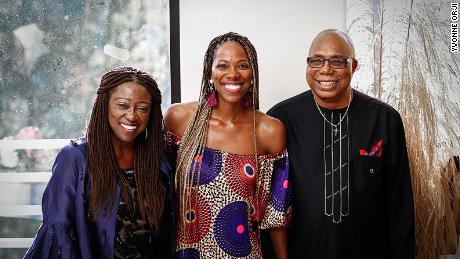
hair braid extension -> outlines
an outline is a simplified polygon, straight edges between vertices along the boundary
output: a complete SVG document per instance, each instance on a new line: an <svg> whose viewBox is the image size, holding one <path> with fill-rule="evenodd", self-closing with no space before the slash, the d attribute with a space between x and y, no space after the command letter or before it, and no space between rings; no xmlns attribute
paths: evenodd
<svg viewBox="0 0 460 259"><path fill-rule="evenodd" d="M189 187L198 188L199 184L193 186L194 171L198 170L197 179L198 184L201 170L201 162L199 159L192 163L196 155L202 157L207 139L209 123L211 116L212 108L207 105L207 99L211 93L211 86L209 80L212 76L212 66L217 49L224 43L228 41L235 41L241 44L245 50L249 60L253 73L252 96L253 122L254 150L255 162L256 166L255 171L258 180L258 158L256 134L256 112L259 108L259 78L257 56L255 48L249 40L245 37L233 32L229 32L213 39L210 43L204 57L202 79L199 98L197 108L191 119L183 136L177 154L177 166L175 182L179 204L179 211L178 216L179 222L186 232L184 217L185 213L191 206L192 199L188 190Z"/></svg>
<svg viewBox="0 0 460 259"><path fill-rule="evenodd" d="M149 134L146 140L143 133L135 139L135 155L134 170L137 192L137 201L143 219L147 220L150 226L155 230L159 223L164 207L165 188L160 179L160 161L163 154L164 142L161 134L163 127L163 120L161 110L161 93L155 80L148 73L129 67L119 67L111 70L102 77L91 115L86 135L88 146L88 168L90 172L91 185L89 211L93 216L97 216L103 208L105 216L112 211L115 199L117 181L121 186L121 195L127 206L129 211L133 211L134 205L129 186L118 165L112 145L112 139L113 133L108 122L108 107L111 90L124 82L134 82L144 86L153 99L147 129Z"/></svg>

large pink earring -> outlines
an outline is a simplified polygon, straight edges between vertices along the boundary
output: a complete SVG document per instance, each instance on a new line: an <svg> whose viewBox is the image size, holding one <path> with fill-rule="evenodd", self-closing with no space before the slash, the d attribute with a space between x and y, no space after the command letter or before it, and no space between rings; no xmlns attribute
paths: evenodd
<svg viewBox="0 0 460 259"><path fill-rule="evenodd" d="M210 79L210 84L209 86L211 90L208 96L207 101L208 106L212 108L217 107L218 102L217 99L216 91L214 87L213 81L211 80Z"/></svg>

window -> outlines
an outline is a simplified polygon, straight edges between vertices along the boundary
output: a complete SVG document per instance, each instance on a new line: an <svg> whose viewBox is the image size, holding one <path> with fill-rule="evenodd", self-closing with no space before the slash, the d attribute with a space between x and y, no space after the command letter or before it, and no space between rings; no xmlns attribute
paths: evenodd
<svg viewBox="0 0 460 259"><path fill-rule="evenodd" d="M168 0L133 0L127 1L105 0L77 0L73 1L35 0L30 1L12 0L2 4L0 14L0 191L0 258L21 258L29 246L41 222L41 199L43 191L50 176L50 169L57 153L62 146L68 143L68 139L76 138L84 135L86 124L95 96L95 91L103 74L113 66L133 66L151 73L156 79L162 92L163 99L162 108L165 109L171 102L170 4Z"/></svg>

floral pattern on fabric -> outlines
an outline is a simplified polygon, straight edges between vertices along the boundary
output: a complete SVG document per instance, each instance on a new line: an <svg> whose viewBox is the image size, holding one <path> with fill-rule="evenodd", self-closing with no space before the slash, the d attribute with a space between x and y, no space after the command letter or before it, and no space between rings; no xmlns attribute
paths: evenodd
<svg viewBox="0 0 460 259"><path fill-rule="evenodd" d="M114 258L148 258L152 257L151 252L151 247L150 243L151 233L150 227L145 220L141 220L141 216L137 202L134 203L134 214L129 212L125 203L121 197L116 220L116 233L114 247ZM126 169L122 169L123 174L126 178L131 189L131 194L134 201L137 200L137 192L136 183L133 170Z"/></svg>

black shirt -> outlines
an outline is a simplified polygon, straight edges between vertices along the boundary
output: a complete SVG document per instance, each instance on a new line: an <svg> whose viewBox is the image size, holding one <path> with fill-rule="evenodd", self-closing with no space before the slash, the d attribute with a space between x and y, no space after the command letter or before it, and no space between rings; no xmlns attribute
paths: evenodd
<svg viewBox="0 0 460 259"><path fill-rule="evenodd" d="M288 231L289 258L319 258L323 259L356 258L400 258L409 259L414 257L415 244L414 221L414 209L410 176L403 125L399 113L389 105L353 89L353 97L346 118L341 122L342 128L341 135L349 138L343 142L348 152L343 153L342 167L348 167L349 179L349 186L345 184L346 175L343 175L342 213L333 220L333 216L327 215L325 207L330 206L325 194L325 182L329 181L325 176L326 171L325 164L330 164L330 159L325 162L326 153L332 127L325 120L316 107L311 91L307 91L278 104L268 111L268 114L279 119L284 123L287 133L287 144L290 161L290 175L293 198L292 224ZM326 118L343 116L346 110L329 110L320 108Z"/></svg>

